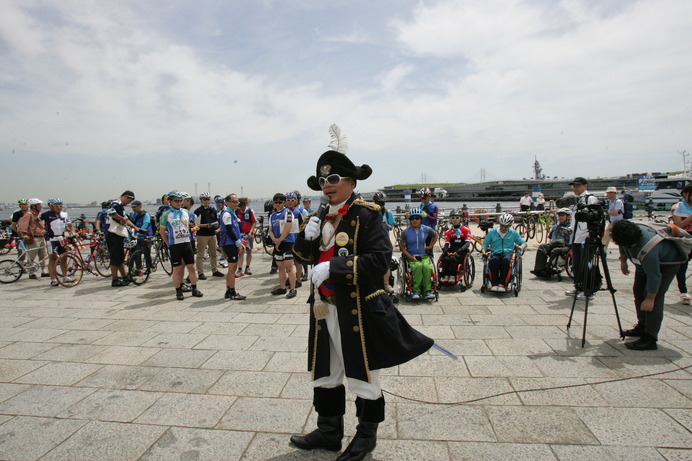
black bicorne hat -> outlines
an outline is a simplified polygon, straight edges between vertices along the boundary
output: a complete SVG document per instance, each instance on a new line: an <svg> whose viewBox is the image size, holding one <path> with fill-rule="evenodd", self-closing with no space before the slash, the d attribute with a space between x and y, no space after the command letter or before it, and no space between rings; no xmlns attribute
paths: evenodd
<svg viewBox="0 0 692 461"><path fill-rule="evenodd" d="M366 164L357 167L345 154L332 150L322 154L317 163L316 170L316 175L311 177L306 181L309 188L316 191L321 191L318 178L322 177L326 177L333 174L337 174L343 177L353 178L357 180L365 180L372 174L372 170L370 166Z"/></svg>

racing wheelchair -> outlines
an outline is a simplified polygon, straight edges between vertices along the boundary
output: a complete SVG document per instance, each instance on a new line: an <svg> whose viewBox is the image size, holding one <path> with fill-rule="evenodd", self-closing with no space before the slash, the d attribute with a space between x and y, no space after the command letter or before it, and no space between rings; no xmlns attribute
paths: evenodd
<svg viewBox="0 0 692 461"><path fill-rule="evenodd" d="M399 259L393 256L391 265L392 277L396 270L396 279L394 287L395 291L392 297L392 301L396 303L401 297L407 301L413 300L413 275L406 257L403 256ZM431 265L433 270L431 274L432 280L431 286L434 299L427 299L437 301L439 300L439 281L437 265L433 263ZM424 297L420 300L426 300ZM431 260L432 263L432 255Z"/></svg>
<svg viewBox="0 0 692 461"><path fill-rule="evenodd" d="M516 246L511 254L508 277L509 276L508 282L504 289L498 284L493 285L493 281L489 272L489 256L485 253L482 258L483 262L483 282L481 286L481 292L489 291L510 293L513 292L516 298L521 290L522 280L522 258L523 252L520 247Z"/></svg>
<svg viewBox="0 0 692 461"><path fill-rule="evenodd" d="M471 248L469 248L464 257L463 262L457 265L455 273L451 275L451 279L446 279L438 275L443 273L443 262L444 254L440 255L436 264L436 270L439 280L439 284L440 288L445 287L454 287L459 285L460 291L464 291L471 288L475 279L475 261L471 253Z"/></svg>

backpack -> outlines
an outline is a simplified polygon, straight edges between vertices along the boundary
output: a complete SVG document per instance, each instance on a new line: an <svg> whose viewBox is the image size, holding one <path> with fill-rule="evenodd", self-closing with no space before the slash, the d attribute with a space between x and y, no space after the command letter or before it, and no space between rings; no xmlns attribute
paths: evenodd
<svg viewBox="0 0 692 461"><path fill-rule="evenodd" d="M624 219L632 219L633 217L633 208L634 208L632 203L625 201L624 204L624 210L623 215Z"/></svg>
<svg viewBox="0 0 692 461"><path fill-rule="evenodd" d="M687 262L692 248L692 235L674 224L656 223L653 222L649 223L637 223L639 226L644 227L656 234L644 246L636 257L631 260L636 264L641 265L641 261L647 256L654 247L664 240L669 240L675 244L680 254L682 260L673 262L661 262L661 264L666 265L678 264Z"/></svg>

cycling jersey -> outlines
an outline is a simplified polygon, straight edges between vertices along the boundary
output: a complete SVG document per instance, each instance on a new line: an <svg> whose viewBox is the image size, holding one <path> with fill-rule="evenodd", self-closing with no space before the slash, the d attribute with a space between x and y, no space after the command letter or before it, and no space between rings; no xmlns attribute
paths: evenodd
<svg viewBox="0 0 692 461"><path fill-rule="evenodd" d="M45 222L45 227L46 231L45 236L46 240L52 241L56 241L62 238L67 226L71 222L68 217L67 213L63 212L56 213L51 210L42 213L39 219Z"/></svg>
<svg viewBox="0 0 692 461"><path fill-rule="evenodd" d="M420 209L422 213L422 224L430 227L435 230L438 218L438 208L436 204L432 202L428 202L427 204L421 203Z"/></svg>
<svg viewBox="0 0 692 461"><path fill-rule="evenodd" d="M403 237L406 243L406 248L409 254L413 256L425 256L427 253L425 248L427 239L432 233L432 228L426 225L421 225L421 227L417 230L410 226L405 229Z"/></svg>
<svg viewBox="0 0 692 461"><path fill-rule="evenodd" d="M513 253L515 245L522 245L527 244L515 230L510 228L504 236L499 233L499 228L492 228L483 241L482 249L486 249L490 247L492 254Z"/></svg>
<svg viewBox="0 0 692 461"><path fill-rule="evenodd" d="M177 210L171 207L169 209L163 212L159 223L160 227L166 227L168 234L168 245L173 245L188 242L190 242L190 229L189 225L190 221L190 217L188 211L183 208Z"/></svg>
<svg viewBox="0 0 692 461"><path fill-rule="evenodd" d="M241 233L245 234L249 233L252 228L253 224L257 222L254 211L248 207L243 213L239 207L236 212L241 222L240 229Z"/></svg>
<svg viewBox="0 0 692 461"><path fill-rule="evenodd" d="M293 212L287 208L283 208L282 210L273 212L270 217L270 224L274 238L279 238L281 235L286 225L291 226L292 230L285 239L284 242L294 243L296 241L297 231L294 234L293 229L298 229L298 220Z"/></svg>
<svg viewBox="0 0 692 461"><path fill-rule="evenodd" d="M240 220L232 209L225 205L221 211L219 220L221 225L220 227L219 246L225 246L233 245L238 246L237 242L240 238Z"/></svg>
<svg viewBox="0 0 692 461"><path fill-rule="evenodd" d="M461 248L471 237L471 232L469 228L460 224L458 227L452 227L445 232L444 236L445 242L449 243L449 252L456 252L456 250Z"/></svg>
<svg viewBox="0 0 692 461"><path fill-rule="evenodd" d="M100 230L103 232L107 232L108 231L109 223L108 216L107 214L108 208L104 208L97 214L96 219L97 221L101 221L101 226Z"/></svg>
<svg viewBox="0 0 692 461"><path fill-rule="evenodd" d="M145 232L137 231L136 234L138 238L150 237L153 236L153 228L150 214L144 210L142 213L132 212L129 218L135 225L138 228L145 229Z"/></svg>
<svg viewBox="0 0 692 461"><path fill-rule="evenodd" d="M197 217L193 211L188 210L188 211L190 218L190 223L191 227L195 227L197 221ZM196 240L196 236L194 231L193 233L191 229L190 234L190 238L191 242L195 242Z"/></svg>

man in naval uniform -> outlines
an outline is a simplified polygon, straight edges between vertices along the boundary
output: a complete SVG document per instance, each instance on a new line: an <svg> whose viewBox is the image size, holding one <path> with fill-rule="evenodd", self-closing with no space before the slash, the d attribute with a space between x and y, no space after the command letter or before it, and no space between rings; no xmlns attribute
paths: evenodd
<svg viewBox="0 0 692 461"><path fill-rule="evenodd" d="M305 221L294 247L295 257L314 266L308 277L320 293L311 298L308 368L312 373L314 392L313 403L318 414L316 430L304 436L292 435L291 442L297 447L308 450L319 448L338 452L342 445L345 404L344 375L350 389L356 396L356 413L359 423L354 437L337 461L360 460L375 449L378 424L384 420L385 404L380 384L380 369L402 364L432 348L433 340L413 329L394 306L384 289L383 276L389 268L392 252L392 246L377 205L357 199L354 193L357 180L367 179L373 171L368 165L357 167L341 152L329 150L318 159L316 174L308 179L308 186L330 198L325 210L319 209Z"/></svg>

